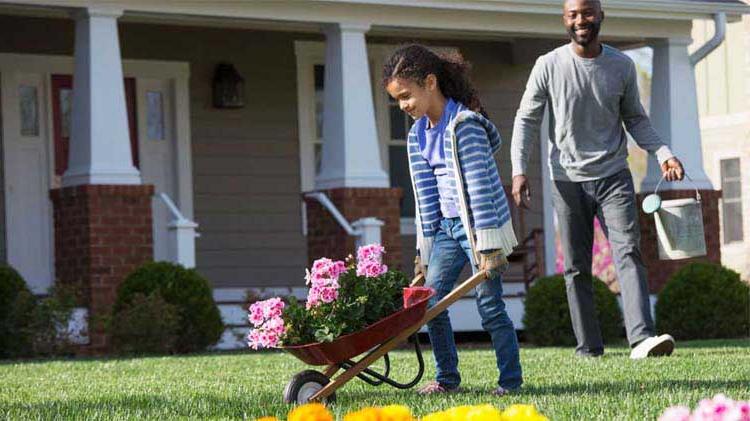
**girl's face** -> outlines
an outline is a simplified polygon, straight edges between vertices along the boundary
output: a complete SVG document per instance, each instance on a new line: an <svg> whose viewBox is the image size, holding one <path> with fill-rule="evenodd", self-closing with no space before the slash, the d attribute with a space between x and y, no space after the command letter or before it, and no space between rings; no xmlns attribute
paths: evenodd
<svg viewBox="0 0 750 421"><path fill-rule="evenodd" d="M416 120L424 116L433 105L439 101L441 94L437 85L437 80L435 76L431 74L424 79L423 86L409 79L395 77L386 85L386 89L390 96L397 101L401 110L405 112L412 118Z"/></svg>

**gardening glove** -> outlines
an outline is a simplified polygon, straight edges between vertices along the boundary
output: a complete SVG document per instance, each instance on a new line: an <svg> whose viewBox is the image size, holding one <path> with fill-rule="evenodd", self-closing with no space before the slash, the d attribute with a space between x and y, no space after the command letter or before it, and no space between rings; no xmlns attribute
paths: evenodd
<svg viewBox="0 0 750 421"><path fill-rule="evenodd" d="M426 279L427 273L427 267L424 265L422 265L421 258L418 254L415 258L414 263L414 275L415 279L419 274L422 274Z"/></svg>
<svg viewBox="0 0 750 421"><path fill-rule="evenodd" d="M502 249L494 249L492 250L486 250L480 251L480 255L479 270L484 270L488 271L490 279L500 276L506 271L509 264L506 256Z"/></svg>

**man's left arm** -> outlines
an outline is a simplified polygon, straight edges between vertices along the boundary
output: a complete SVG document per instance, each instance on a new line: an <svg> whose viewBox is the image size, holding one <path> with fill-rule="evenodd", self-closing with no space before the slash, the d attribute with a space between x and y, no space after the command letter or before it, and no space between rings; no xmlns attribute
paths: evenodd
<svg viewBox="0 0 750 421"><path fill-rule="evenodd" d="M627 130L631 135L639 147L655 155L668 181L682 180L684 176L684 170L681 163L674 155L669 147L661 139L653 127L641 103L637 83L637 76L634 63L630 62L625 82L625 87L620 106L621 116Z"/></svg>

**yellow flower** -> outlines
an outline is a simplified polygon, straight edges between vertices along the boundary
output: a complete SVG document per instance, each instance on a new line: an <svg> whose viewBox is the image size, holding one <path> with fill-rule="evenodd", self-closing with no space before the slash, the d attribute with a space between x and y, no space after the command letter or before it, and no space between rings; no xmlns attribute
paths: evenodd
<svg viewBox="0 0 750 421"><path fill-rule="evenodd" d="M483 405L479 406L476 406L469 410L464 419L468 421L504 421L500 411L492 405Z"/></svg>
<svg viewBox="0 0 750 421"><path fill-rule="evenodd" d="M405 406L401 405L390 405L381 408L380 414L381 418L381 421L414 421L414 419L409 408Z"/></svg>
<svg viewBox="0 0 750 421"><path fill-rule="evenodd" d="M344 421L381 421L380 412L381 412L379 408L366 407L358 411L348 413L344 418Z"/></svg>
<svg viewBox="0 0 750 421"><path fill-rule="evenodd" d="M467 406L461 406L450 408L444 411L449 420L466 420L469 413L474 407L466 405Z"/></svg>
<svg viewBox="0 0 750 421"><path fill-rule="evenodd" d="M270 416L266 416L268 417L264 417L256 419L255 421L279 421L278 418Z"/></svg>
<svg viewBox="0 0 750 421"><path fill-rule="evenodd" d="M295 408L288 414L288 421L333 421L334 419L332 414L327 410L325 406L319 403L313 403L311 404L306 404Z"/></svg>
<svg viewBox="0 0 750 421"><path fill-rule="evenodd" d="M441 411L439 412L434 412L426 415L421 418L420 421L449 421L453 418L447 415L445 411Z"/></svg>
<svg viewBox="0 0 750 421"><path fill-rule="evenodd" d="M548 421L548 418L539 413L533 405L529 405L515 404L505 409L502 415L507 421Z"/></svg>

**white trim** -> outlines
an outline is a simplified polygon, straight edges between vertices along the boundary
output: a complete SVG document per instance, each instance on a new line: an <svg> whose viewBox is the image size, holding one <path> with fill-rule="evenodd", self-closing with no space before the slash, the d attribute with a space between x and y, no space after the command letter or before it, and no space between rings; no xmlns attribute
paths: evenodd
<svg viewBox="0 0 750 421"><path fill-rule="evenodd" d="M324 23L334 21L370 23L376 25L390 25L403 26L403 20L414 22L415 15L445 14L446 9L456 15L473 13L487 15L490 19L509 14L512 20L522 14L559 17L560 5L558 0L423 0L411 2L406 6L402 0L308 0L303 2L290 0L280 0L264 2L248 1L216 2L207 1L177 2L166 0L110 0L107 5L126 10L126 15L134 18L153 19L155 14L181 15L174 17L188 21L195 16L259 19L283 22L287 21ZM716 12L725 12L735 21L742 13L750 13L750 7L741 4L706 2L689 2L670 0L608 0L605 6L608 16L615 18L625 17L629 18L677 20L708 19ZM65 8L90 6L90 2L85 0L0 0L16 10L39 16L66 16ZM457 17L451 25L468 29L479 29L471 25L477 22ZM41 6L40 10L23 10L22 5ZM498 22L497 28L503 28L502 24Z"/></svg>
<svg viewBox="0 0 750 421"><path fill-rule="evenodd" d="M0 91L2 95L2 136L4 181L5 221L6 260L8 264L15 267L29 284L31 291L37 294L45 293L54 281L54 234L52 220L52 207L48 195L54 161L50 159L50 150L52 127L50 116L51 83L48 75L38 69L26 69L19 66L8 66L0 53ZM20 85L36 88L37 135L21 135L18 89ZM29 158L36 160L42 171L35 171L34 164L25 163ZM10 220L23 221L24 224L11 224Z"/></svg>
<svg viewBox="0 0 750 421"><path fill-rule="evenodd" d="M318 64L324 64L325 60L324 54L325 42L295 41L295 49L297 73L298 135L300 166L300 183L302 192L309 192L314 190L315 180L315 167L314 148L316 137L314 83L314 74L310 71Z"/></svg>

